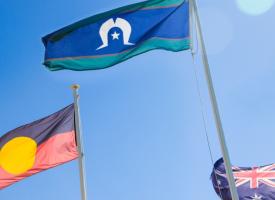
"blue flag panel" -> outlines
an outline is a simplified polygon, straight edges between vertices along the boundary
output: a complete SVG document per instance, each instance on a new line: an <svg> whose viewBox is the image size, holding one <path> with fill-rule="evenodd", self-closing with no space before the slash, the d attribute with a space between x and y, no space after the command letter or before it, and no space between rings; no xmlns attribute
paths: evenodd
<svg viewBox="0 0 275 200"><path fill-rule="evenodd" d="M179 51L189 49L189 6L188 1L182 0L152 0L131 5L97 15L83 20L48 35L43 38L43 42L46 48L45 55L45 65L51 70L57 70L66 68L75 70L100 69L111 66L139 54L155 49L164 49L172 51Z"/></svg>

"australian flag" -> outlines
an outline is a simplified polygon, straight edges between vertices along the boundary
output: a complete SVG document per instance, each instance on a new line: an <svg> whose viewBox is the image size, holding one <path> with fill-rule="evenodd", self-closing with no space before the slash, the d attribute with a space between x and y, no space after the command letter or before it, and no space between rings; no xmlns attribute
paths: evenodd
<svg viewBox="0 0 275 200"><path fill-rule="evenodd" d="M259 167L232 167L233 173L235 180L236 185L240 200L275 200L275 164L268 165ZM211 177L214 189L215 189L216 193L220 196L222 200L232 200L226 175L225 166L222 158L215 163Z"/></svg>

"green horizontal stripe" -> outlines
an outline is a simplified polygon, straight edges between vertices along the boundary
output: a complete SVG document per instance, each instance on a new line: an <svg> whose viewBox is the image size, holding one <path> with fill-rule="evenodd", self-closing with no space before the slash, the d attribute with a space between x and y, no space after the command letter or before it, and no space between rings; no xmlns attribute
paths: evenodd
<svg viewBox="0 0 275 200"><path fill-rule="evenodd" d="M62 38L66 35L81 27L94 23L95 23L100 20L110 17L115 14L129 11L133 11L143 9L150 9L162 7L176 6L181 4L187 1L188 0L149 0L147 1L146 1L130 5L122 7L106 12L92 16L77 22L62 29L53 34L49 39L52 41L57 41Z"/></svg>
<svg viewBox="0 0 275 200"><path fill-rule="evenodd" d="M190 49L190 39L176 39L172 40L166 39L154 38L144 42L139 46L128 51L119 54L99 57L90 56L92 57L75 58L71 58L51 60L46 61L44 64L49 70L54 71L65 69L73 70L77 71L90 70L95 70L107 68L122 62L140 54L147 52L154 49L162 49L175 52Z"/></svg>

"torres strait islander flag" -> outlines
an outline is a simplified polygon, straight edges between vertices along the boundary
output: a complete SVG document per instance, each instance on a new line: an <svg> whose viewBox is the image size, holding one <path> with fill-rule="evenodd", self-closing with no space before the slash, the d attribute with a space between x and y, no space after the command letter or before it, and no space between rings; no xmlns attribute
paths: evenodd
<svg viewBox="0 0 275 200"><path fill-rule="evenodd" d="M72 160L78 157L74 125L74 106L73 104L49 116L18 128L9 132L0 138L0 189L2 189L29 176Z"/></svg>
<svg viewBox="0 0 275 200"><path fill-rule="evenodd" d="M270 164L272 165L267 165L259 167L239 167L233 166L232 168L235 181L240 200L275 200L275 164ZM229 186L226 175L225 166L222 158L215 163L211 177L215 191L220 196L222 200L232 200L230 192Z"/></svg>
<svg viewBox="0 0 275 200"><path fill-rule="evenodd" d="M150 0L143 2L126 6L87 18L61 29L42 38L45 48L45 56L44 65L51 71L66 69L73 70L92 70L106 68L114 65L138 55L154 49L162 49L175 52L185 50L190 48L189 31L189 5L188 0Z"/></svg>

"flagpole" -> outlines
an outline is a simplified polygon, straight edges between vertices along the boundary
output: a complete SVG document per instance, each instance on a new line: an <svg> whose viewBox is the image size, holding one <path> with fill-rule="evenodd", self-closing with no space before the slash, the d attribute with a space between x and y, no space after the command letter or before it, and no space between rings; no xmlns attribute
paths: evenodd
<svg viewBox="0 0 275 200"><path fill-rule="evenodd" d="M208 89L211 100L211 103L214 116L218 135L221 148L225 165L227 178L228 180L231 194L232 200L239 200L239 199L235 183L235 180L233 176L232 167L230 160L229 153L227 147L221 120L215 93L212 79L207 55L205 46L202 33L202 30L199 17L198 12L196 1L197 0L190 0L191 5L192 4L191 8L193 8L191 13L195 15L195 21L197 33L198 41L201 51L205 74L207 81Z"/></svg>
<svg viewBox="0 0 275 200"><path fill-rule="evenodd" d="M79 85L75 84L71 87L73 91L74 100L75 118L75 129L76 133L77 145L79 156L78 160L79 166L80 183L81 195L81 200L87 200L86 187L85 167L84 162L84 151L82 146L81 125L80 115L79 104L79 96L78 91L80 87Z"/></svg>

